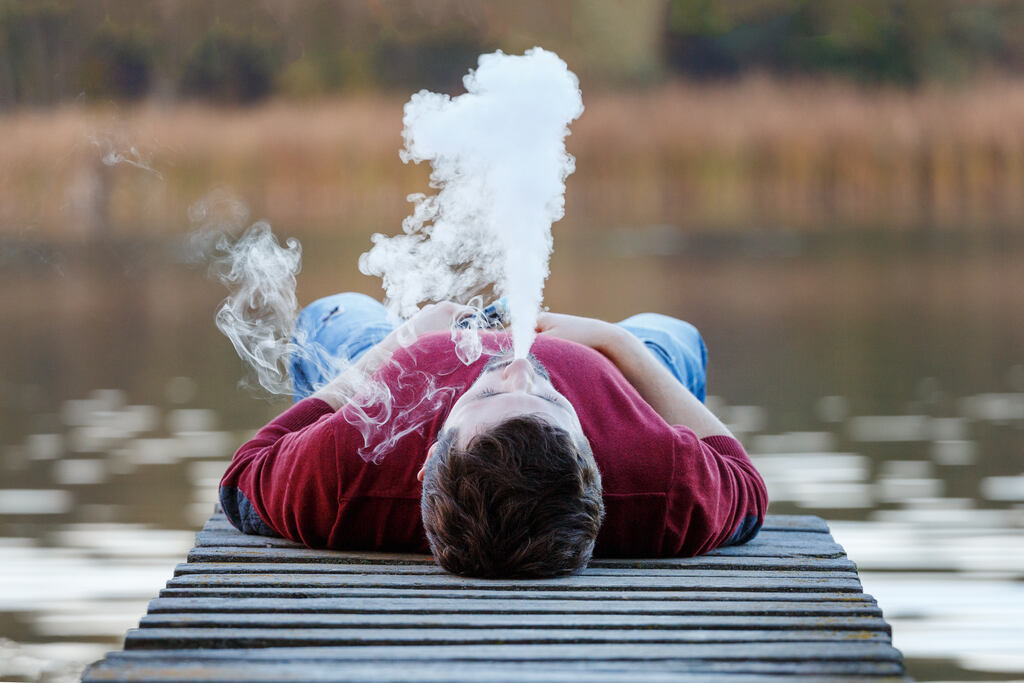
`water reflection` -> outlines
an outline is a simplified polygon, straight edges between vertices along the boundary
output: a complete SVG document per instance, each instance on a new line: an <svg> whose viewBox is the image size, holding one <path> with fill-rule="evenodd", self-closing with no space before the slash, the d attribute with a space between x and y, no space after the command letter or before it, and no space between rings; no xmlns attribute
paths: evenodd
<svg viewBox="0 0 1024 683"><path fill-rule="evenodd" d="M192 532L170 532L117 524L109 525L61 525L45 538L4 538L0 544L3 561L3 580L0 584L0 623L4 635L14 640L0 639L0 672L5 680L73 681L79 679L82 667L121 642L125 630L137 624L149 601L168 578L169 570L192 545Z"/></svg>
<svg viewBox="0 0 1024 683"><path fill-rule="evenodd" d="M4 638L0 638L0 670L7 679L18 681L44 681L48 683L72 683L81 679L82 662L96 661L110 648L103 644L75 642L20 643Z"/></svg>
<svg viewBox="0 0 1024 683"><path fill-rule="evenodd" d="M893 629L893 644L913 659L908 661L910 671L922 680L958 679L957 669L948 663L953 658L971 680L1019 680L1024 672L1024 658L1019 645L1024 641L1024 623L1020 618L1024 605L1024 586L1020 582L984 576L975 578L969 575L940 573L918 574L910 572L884 573L862 571L861 577L867 591L875 595Z"/></svg>
<svg viewBox="0 0 1024 683"><path fill-rule="evenodd" d="M852 453L839 453L817 452L793 454L760 455L755 451L752 456L768 487L770 499L774 504L791 503L801 508L816 509L868 508L873 504L872 488L867 479L870 464L867 457Z"/></svg>
<svg viewBox="0 0 1024 683"><path fill-rule="evenodd" d="M52 489L48 490L34 489L6 489L0 491L0 514L9 515L32 515L63 514L69 512L72 507L72 497L67 491Z"/></svg>
<svg viewBox="0 0 1024 683"><path fill-rule="evenodd" d="M1024 259L1002 252L867 254L854 250L803 255L788 247L768 258L697 253L697 246L660 227L645 250L609 254L587 241L558 245L546 296L550 308L615 319L647 308L688 318L700 325L711 348L710 404L746 443L768 483L774 513L821 513L862 570L866 590L878 597L914 676L925 679L1024 673L1013 643L1024 642L1024 602L1020 587L1024 565L1024 312L1009 293L1024 290ZM192 544L192 533L209 515L220 475L236 445L284 406L249 396L236 387L242 368L211 322L221 292L192 271L168 264L122 269L67 257L58 271L0 272L0 351L7 360L0 384L0 636L0 678L72 680L79 666L116 647ZM299 291L301 301L344 288L375 293L376 284L357 277L336 255L352 251L328 245L309 249ZM32 301L48 301L45 313Z"/></svg>
<svg viewBox="0 0 1024 683"><path fill-rule="evenodd" d="M1024 473L1023 475L986 477L981 483L981 495L989 501L1001 501L1024 502Z"/></svg>

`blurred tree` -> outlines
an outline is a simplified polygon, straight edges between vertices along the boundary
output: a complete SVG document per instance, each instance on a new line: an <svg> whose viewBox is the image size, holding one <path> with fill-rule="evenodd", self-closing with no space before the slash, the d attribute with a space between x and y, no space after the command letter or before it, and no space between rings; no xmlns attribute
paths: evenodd
<svg viewBox="0 0 1024 683"><path fill-rule="evenodd" d="M984 65L1011 64L1014 58L1004 36L1023 17L1020 3L994 1L936 0L864 0L854 3L835 0L669 0L667 11L665 51L667 64L673 70L697 79L735 75L755 68L784 74L839 75L859 80L915 84L925 80L963 78Z"/></svg>
<svg viewBox="0 0 1024 683"><path fill-rule="evenodd" d="M401 86L415 88L424 88L437 91L457 91L461 89L461 80L468 68L475 68L479 54L495 51L496 46L483 44L479 37L455 27L435 32L429 32L410 38L387 33L378 40L372 51L372 62L377 82L384 87Z"/></svg>
<svg viewBox="0 0 1024 683"><path fill-rule="evenodd" d="M272 91L275 73L280 63L279 48L271 39L252 31L245 32L216 22L186 55L182 69L181 90L184 94L223 103L251 103L267 97Z"/></svg>
<svg viewBox="0 0 1024 683"><path fill-rule="evenodd" d="M284 95L305 98L320 96L330 93L370 87L375 83L374 69L369 54L365 51L359 51L343 48L308 53L287 65L280 73L278 79L278 87Z"/></svg>
<svg viewBox="0 0 1024 683"><path fill-rule="evenodd" d="M115 25L108 20L101 27L90 42L82 62L80 80L83 91L90 96L109 97L130 100L140 99L148 93L151 80L151 73L156 51L151 37L136 29L129 29Z"/></svg>
<svg viewBox="0 0 1024 683"><path fill-rule="evenodd" d="M663 71L660 53L664 0L631 0L627 3L619 0L575 0L571 5L570 23L571 45L577 48L562 55L583 81L594 79L614 84L647 83L658 81Z"/></svg>
<svg viewBox="0 0 1024 683"><path fill-rule="evenodd" d="M376 7L370 17L375 29L369 49L376 82L386 88L424 88L441 91L456 91L461 89L461 79L469 68L475 67L479 54L493 51L499 47L498 41L488 35L490 16L480 4L454 0L394 0Z"/></svg>
<svg viewBox="0 0 1024 683"><path fill-rule="evenodd" d="M919 27L917 37L911 19L914 12L913 2L892 2L888 0L871 0L861 3L841 3L836 0L825 0L820 4L803 1L797 3L788 24L787 48L780 53L776 66L786 73L833 73L864 81L883 81L905 83L917 83L923 75L915 50L915 38L926 39L932 27Z"/></svg>
<svg viewBox="0 0 1024 683"><path fill-rule="evenodd" d="M54 101L70 92L68 63L73 63L75 54L81 47L69 4L65 2L34 2L28 3L9 0L0 3L0 105L18 103L41 104Z"/></svg>

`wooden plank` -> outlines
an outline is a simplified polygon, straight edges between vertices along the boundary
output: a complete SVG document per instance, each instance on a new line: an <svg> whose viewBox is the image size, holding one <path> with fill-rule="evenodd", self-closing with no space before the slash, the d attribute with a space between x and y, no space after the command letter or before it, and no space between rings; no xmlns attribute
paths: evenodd
<svg viewBox="0 0 1024 683"><path fill-rule="evenodd" d="M242 534L236 531L202 531L196 534L195 543L196 547L257 547L306 548L301 544L284 538ZM755 548L769 545L774 546L808 548L820 546L830 552L835 544L830 535L817 532L795 531L761 531L754 539L740 546L728 546L735 548Z"/></svg>
<svg viewBox="0 0 1024 683"><path fill-rule="evenodd" d="M535 630L562 629L571 621L573 629L692 629L759 630L770 629L789 630L845 630L891 632L888 623L879 616L830 616L748 615L732 613L725 615L694 614L683 616L676 614L602 614L576 615L576 619L569 619L563 614L514 613L510 614L422 613L414 614L283 612L261 612L151 613L142 617L139 628L300 628L419 629L496 629L519 628Z"/></svg>
<svg viewBox="0 0 1024 683"><path fill-rule="evenodd" d="M613 559L598 559L591 562L587 569L626 567L640 569L661 569L672 570L678 568L736 568L770 570L812 570L857 571L856 564L849 559L829 557L798 557L792 558L773 557L704 555L695 557L683 558Z"/></svg>
<svg viewBox="0 0 1024 683"><path fill-rule="evenodd" d="M356 586L367 587L385 587L400 590L427 588L457 589L462 588L478 588L499 590L526 589L530 591L593 590L611 589L620 590L688 590L773 591L857 592L863 590L859 580L844 573L834 576L823 575L819 577L777 577L772 573L751 577L674 575L613 577L580 575L554 579L540 579L527 582L503 579L481 579L460 577L451 575L351 575L271 573L267 574L199 574L174 577L167 583L167 587L308 587L323 588Z"/></svg>
<svg viewBox="0 0 1024 683"><path fill-rule="evenodd" d="M781 558L700 556L693 558L618 559L595 560L588 566L586 573L607 569L622 569L675 571L681 569L697 569L720 570L728 569L774 571L841 571L856 572L856 566L851 560L840 558ZM386 564L375 562L360 562L361 557L352 553L334 562L291 562L277 561L265 563L256 562L248 563L233 562L185 563L178 565L174 574L196 573L195 567L223 567L238 572L263 571L259 567L273 567L273 571L306 572L337 571L350 571L333 567L357 566L363 571L373 571L438 573L442 571L432 560L421 563Z"/></svg>
<svg viewBox="0 0 1024 683"><path fill-rule="evenodd" d="M889 642L889 634L880 631L844 630L784 630L670 629L440 629L290 628L216 628L153 628L128 630L124 644L125 650L183 648L263 648L320 646L353 647L365 646L480 645L494 646L525 645L613 645L658 643L669 645L708 643L800 643L801 647L806 643Z"/></svg>
<svg viewBox="0 0 1024 683"><path fill-rule="evenodd" d="M341 551L312 549L301 547L286 547L269 544L243 546L196 546L188 555L188 562L251 561L257 562L298 561L343 562L345 557L355 557L360 563L374 563L375 557L385 560L385 553L355 555ZM826 534L796 533L779 533L787 541L775 543L757 538L746 544L717 549L703 557L832 558L846 558L843 549ZM426 564L431 560L425 555L399 555L394 558L394 564ZM261 540L266 537L242 537Z"/></svg>
<svg viewBox="0 0 1024 683"><path fill-rule="evenodd" d="M747 544L716 549L708 554L714 556L728 556L732 557L743 556L786 557L792 558L805 557L815 557L838 558L846 557L845 550L838 544L833 542L827 545L807 546L795 544L791 545L779 545L775 546L757 543L756 539Z"/></svg>
<svg viewBox="0 0 1024 683"><path fill-rule="evenodd" d="M158 598L258 598L262 599L367 598L395 598L397 592L384 588L361 587L327 588L222 587L161 588ZM638 600L686 601L703 600L726 601L747 601L755 598L748 592L712 590L662 591L619 591L605 590L600 593L601 601ZM823 591L795 592L762 592L756 596L757 600L794 602L839 601L850 603L875 602L873 597L862 592L827 592ZM402 599L415 598L476 598L497 600L520 599L524 597L523 590L450 590L428 589L407 589L398 594ZM538 592L531 595L531 599L546 600L551 599L593 601L596 594L592 591L568 590L556 592Z"/></svg>
<svg viewBox="0 0 1024 683"><path fill-rule="evenodd" d="M370 564L401 565L411 564L422 565L433 564L433 559L429 556L423 555L362 552L357 553L340 551L299 548L286 548L270 547L266 548L244 547L194 547L187 556L187 562L311 562L334 563L354 562Z"/></svg>
<svg viewBox="0 0 1024 683"><path fill-rule="evenodd" d="M195 612L263 612L270 610L289 612L388 614L517 614L521 613L577 615L608 614L650 614L683 615L718 614L747 615L832 616L843 618L862 616L881 616L881 611L874 601L765 601L760 594L745 601L697 600L582 600L538 599L533 595L516 599L481 599L464 597L431 598L411 597L352 598L336 597L282 599L231 597L202 597L155 598L149 605L149 614Z"/></svg>
<svg viewBox="0 0 1024 683"><path fill-rule="evenodd" d="M434 566L433 559L425 555L395 555L395 562L388 562L385 553L345 553L329 550L269 548L196 548L188 554L188 561L192 563L231 562L325 564L368 564L394 566ZM779 553L773 555L702 555L698 557L670 557L644 560L612 559L594 560L590 567L635 566L639 568L700 566L713 567L723 566L772 568L818 568L853 569L856 565L844 557L826 553L822 556L814 553Z"/></svg>
<svg viewBox="0 0 1024 683"><path fill-rule="evenodd" d="M594 560L587 568L588 573L597 569L636 569L673 571L679 569L758 569L766 571L806 570L811 571L856 571L858 566L846 558L812 557L727 557L702 555L697 557L662 557L650 559L614 559ZM298 561L286 562L277 558L271 562L251 562L251 567L241 562L204 562L182 563L177 566L176 573L194 572L185 567L222 565L236 571L259 571L258 566L273 566L273 570L304 571L322 571L321 567L355 565L374 571L388 570L393 567L399 567L398 571L441 571L431 558L423 562L386 563L374 561L361 562L366 559L352 552L334 562L305 562L300 558L287 558Z"/></svg>
<svg viewBox="0 0 1024 683"><path fill-rule="evenodd" d="M819 516L811 515L774 515L770 514L765 516L761 531L808 531L822 533L829 533L829 528L825 520Z"/></svg>
<svg viewBox="0 0 1024 683"><path fill-rule="evenodd" d="M592 661L715 660L811 661L815 660L901 662L902 656L890 644L882 642L843 642L807 642L795 649L791 643L760 642L756 643L681 643L666 647L660 644L606 644L598 648L582 644L493 645L485 648L473 645L393 645L337 647L289 647L189 650L197 661L215 661L219 659L239 659L243 661L307 661L314 660L338 662L365 661L403 661L411 663L436 661L463 662L553 661L582 660ZM138 652L125 651L111 654L120 659Z"/></svg>
<svg viewBox="0 0 1024 683"><path fill-rule="evenodd" d="M635 683L703 683L707 681L728 681L732 683L778 683L780 676L799 676L801 683L862 683L868 675L879 683L905 682L900 664L893 662L767 662L659 660L654 662L598 663L579 661L533 663L508 662L499 668L489 664L461 663L457 666L444 663L416 663L414 679L419 682L484 683L577 683L582 680L592 683L620 683L625 680ZM97 663L85 671L84 683L98 683L103 681L189 681L208 683L234 683L240 680L253 681L365 681L375 683L407 683L411 677L409 664L404 662L347 662L342 669L332 663L308 662L279 662L213 661L195 662L189 656L190 651L185 651L180 660L170 658L129 660L118 658Z"/></svg>
<svg viewBox="0 0 1024 683"><path fill-rule="evenodd" d="M297 598L306 599L328 597L395 597L396 592L387 588L367 587L320 588L312 587L215 587L189 586L191 587L161 589L158 596L162 598L192 597L199 598L209 597L238 598L243 597L273 599L278 598ZM625 600L642 599L683 600L711 599L716 596L722 600L748 600L754 597L749 591L720 590L664 591L633 591L631 597L609 597L610 590L600 591L600 600L617 599ZM488 591L429 589L406 589L398 594L404 597L488 597L492 599L518 599L524 597L522 591L495 590L492 595L478 596ZM873 602L873 598L860 592L839 592L817 591L800 592L769 591L758 593L756 597L763 600L802 600L813 601L823 595L836 596L832 599L845 599L851 601L859 601L866 598ZM575 591L539 592L530 597L538 599L572 599L593 601L599 595L593 591Z"/></svg>
<svg viewBox="0 0 1024 683"><path fill-rule="evenodd" d="M201 574L225 574L240 575L251 574L386 575L449 576L440 566L403 565L389 566L349 564L309 564L305 565L284 563L259 564L254 563L187 563L176 566L174 576ZM740 568L725 566L696 568L687 567L659 568L600 567L587 569L583 575L587 577L604 576L633 577L662 576L748 577L765 576L768 572L760 568ZM812 577L821 576L857 579L857 572L846 569L837 571L821 567L816 569L778 569L770 572L772 576L787 578Z"/></svg>
<svg viewBox="0 0 1024 683"><path fill-rule="evenodd" d="M808 515L776 515L768 514L765 518L761 531L798 531L824 533L829 533L829 529L825 520L818 516ZM238 532L222 512L216 512L205 524L202 530L233 531Z"/></svg>

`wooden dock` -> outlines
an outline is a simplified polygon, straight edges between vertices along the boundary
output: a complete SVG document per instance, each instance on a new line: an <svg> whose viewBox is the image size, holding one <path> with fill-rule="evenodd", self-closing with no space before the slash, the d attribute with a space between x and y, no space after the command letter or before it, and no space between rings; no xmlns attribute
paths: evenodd
<svg viewBox="0 0 1024 683"><path fill-rule="evenodd" d="M428 556L310 550L284 540L242 535L217 511L197 536L196 545L138 625L127 633L123 651L112 652L86 670L84 681L280 681L572 681L765 680L798 674L805 680L906 680L900 652L891 646L890 629L874 599L864 593L855 568L818 516L770 516L754 541L691 559L595 560L581 576L535 581L462 579L442 572Z"/></svg>

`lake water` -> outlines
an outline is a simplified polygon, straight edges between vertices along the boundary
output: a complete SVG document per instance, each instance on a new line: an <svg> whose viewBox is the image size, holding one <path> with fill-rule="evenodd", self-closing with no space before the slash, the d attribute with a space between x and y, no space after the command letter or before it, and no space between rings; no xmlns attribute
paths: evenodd
<svg viewBox="0 0 1024 683"><path fill-rule="evenodd" d="M741 437L768 482L774 513L820 513L860 568L866 591L877 596L912 675L922 680L1024 680L1024 326L1024 250L1018 242L979 237L919 236L808 240L784 234L695 239L659 226L558 240L545 299L551 309L614 319L649 309L689 319L702 330L710 348L709 403ZM0 243L0 522L0 679L74 681L86 663L117 647L192 544L193 531L210 515L220 475L236 446L286 405L237 388L244 369L212 322L224 291L185 263L179 244L137 242L73 247ZM307 257L299 283L300 302L347 288L378 295L380 283L357 274L356 258L370 243L362 237L303 240Z"/></svg>

